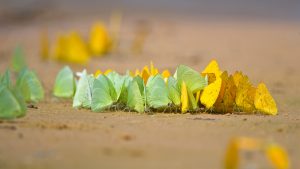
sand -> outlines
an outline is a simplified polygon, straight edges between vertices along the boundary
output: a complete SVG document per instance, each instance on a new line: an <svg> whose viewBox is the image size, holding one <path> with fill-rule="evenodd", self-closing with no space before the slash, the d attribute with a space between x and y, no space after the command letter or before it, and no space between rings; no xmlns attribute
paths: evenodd
<svg viewBox="0 0 300 169"><path fill-rule="evenodd" d="M28 65L37 72L45 88L46 94L45 100L37 104L37 108L29 108L26 117L9 122L5 121L0 121L0 168L70 168L74 169L87 168L212 168L222 168L223 160L226 146L230 139L237 136L243 136L254 137L274 141L285 147L290 157L293 169L299 167L300 146L298 142L300 138L300 100L299 57L300 31L298 23L278 21L267 22L256 20L247 21L215 20L209 20L204 18L172 17L151 17L139 18L133 16L126 18L121 34L121 45L118 53L104 58L93 58L89 65L84 66L72 65L73 70L79 71L86 67L91 73L99 68L103 70L111 68L123 73L128 69L140 68L152 60L159 69L167 68L174 71L178 64L185 64L200 71L213 58L217 59L222 70L227 70L232 73L236 70L241 70L248 75L255 84L263 80L268 86L278 105L280 115L274 116L228 114L222 115L204 114L141 114L133 112L114 112L94 113L88 110L73 110L71 101L54 98L51 94L52 87L57 73L64 64L51 61L42 61L38 55L39 32L47 27L52 40L57 32L65 32L76 29L87 35L89 27L97 17L73 19L64 19L39 22L16 24L0 28L0 71L3 72L9 65L11 52L16 43L20 43L25 47ZM129 50L137 23L142 18L148 25L150 32L149 36L146 40L144 52L139 56L134 56Z"/></svg>

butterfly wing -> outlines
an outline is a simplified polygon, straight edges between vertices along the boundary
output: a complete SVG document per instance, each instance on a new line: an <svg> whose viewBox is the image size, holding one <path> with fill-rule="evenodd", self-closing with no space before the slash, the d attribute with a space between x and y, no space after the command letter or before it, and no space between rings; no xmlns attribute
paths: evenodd
<svg viewBox="0 0 300 169"><path fill-rule="evenodd" d="M44 97L44 91L40 81L39 80L35 73L27 69L23 69L19 75L17 81L17 85L16 85L20 90L20 91L24 97L25 100L28 101L37 102L43 99Z"/></svg>
<svg viewBox="0 0 300 169"><path fill-rule="evenodd" d="M219 76L214 82L210 84L203 90L201 95L200 97L200 101L207 109L212 108L215 103L217 99L218 98L222 83L222 80Z"/></svg>
<svg viewBox="0 0 300 169"><path fill-rule="evenodd" d="M94 80L92 94L92 106L91 104L92 111L97 112L102 111L108 108L114 103L114 99L112 98L112 94L111 92L113 87L109 79L104 75L100 75L97 79Z"/></svg>
<svg viewBox="0 0 300 169"><path fill-rule="evenodd" d="M77 85L76 91L73 100L73 107L76 108L89 108L91 107L92 97L92 93L94 77L87 74L86 70L83 70L83 71Z"/></svg>
<svg viewBox="0 0 300 169"><path fill-rule="evenodd" d="M72 71L69 66L65 66L64 68L60 70L60 71L57 75L55 82L53 93L53 95L57 97L68 98L72 98L76 89L74 76Z"/></svg>
<svg viewBox="0 0 300 169"><path fill-rule="evenodd" d="M207 86L207 82L205 79L205 77L203 77L196 71L192 69L187 66L183 65L180 65L177 69L176 74L178 82L181 85L183 81L184 81L187 87L193 93L194 93L202 89Z"/></svg>
<svg viewBox="0 0 300 169"><path fill-rule="evenodd" d="M22 114L25 114L25 110L22 107L17 99L14 95L6 86L2 85L0 85L0 119L14 119L14 118L22 116Z"/></svg>
<svg viewBox="0 0 300 169"><path fill-rule="evenodd" d="M234 103L236 95L236 87L233 80L233 77L231 76L228 77L228 73L226 72L227 71L223 72L221 76L222 80L222 84L221 86L220 93L214 106L216 111L220 113L230 113L233 111Z"/></svg>
<svg viewBox="0 0 300 169"><path fill-rule="evenodd" d="M143 90L139 89L141 88L139 84L141 79L143 84L143 80L140 78L140 80L136 80L139 79L139 78L134 78L130 83L128 87L127 105L127 107L140 113L145 111L145 103L144 94L140 91L144 91L144 88Z"/></svg>
<svg viewBox="0 0 300 169"><path fill-rule="evenodd" d="M256 109L261 112L266 114L275 115L277 114L277 108L275 100L274 100L269 91L264 83L260 83L257 87L256 91L255 96L254 104Z"/></svg>
<svg viewBox="0 0 300 169"><path fill-rule="evenodd" d="M175 106L179 107L181 102L180 99L181 99L180 92L178 88L177 81L174 77L169 77L167 81L168 92L169 94L169 98Z"/></svg>
<svg viewBox="0 0 300 169"><path fill-rule="evenodd" d="M160 75L156 75L154 76L150 76L150 77L146 86L146 90L147 104L150 108L158 109L167 107L171 101L169 98L168 89L163 79Z"/></svg>

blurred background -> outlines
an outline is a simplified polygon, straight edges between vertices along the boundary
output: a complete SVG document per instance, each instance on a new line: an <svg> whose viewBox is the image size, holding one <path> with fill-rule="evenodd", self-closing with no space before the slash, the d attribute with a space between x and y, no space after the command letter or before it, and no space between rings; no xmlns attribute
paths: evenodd
<svg viewBox="0 0 300 169"><path fill-rule="evenodd" d="M0 13L0 19L1 23L17 20L34 20L40 18L50 18L70 16L83 16L101 14L106 14L115 9L121 9L124 13L137 14L143 14L156 15L160 14L171 15L182 15L202 17L207 17L217 19L258 19L272 20L299 21L300 15L300 2L297 0L289 0L285 1L277 0L224 0L183 0L120 0L104 0L100 1L94 0L88 0L84 1L76 0L7 0L1 0Z"/></svg>

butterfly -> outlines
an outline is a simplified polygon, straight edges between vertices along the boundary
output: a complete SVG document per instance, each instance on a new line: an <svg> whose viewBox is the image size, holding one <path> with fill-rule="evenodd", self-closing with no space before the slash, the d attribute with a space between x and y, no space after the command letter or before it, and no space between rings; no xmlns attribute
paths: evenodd
<svg viewBox="0 0 300 169"><path fill-rule="evenodd" d="M0 119L12 119L21 117L25 116L26 112L26 104L21 92L20 92L19 88L15 87L12 86L10 72L8 69L0 80Z"/></svg>
<svg viewBox="0 0 300 169"><path fill-rule="evenodd" d="M212 108L215 103L216 102L220 92L222 84L222 78L220 77L218 77L215 81L211 83L206 87L204 89L201 94L200 98L200 102L208 109Z"/></svg>
<svg viewBox="0 0 300 169"><path fill-rule="evenodd" d="M127 104L126 104L129 109L136 111L140 113L145 111L145 105L146 101L145 94L145 86L143 80L140 76L137 76L133 78L133 79L129 84L128 89Z"/></svg>
<svg viewBox="0 0 300 169"><path fill-rule="evenodd" d="M185 82L186 81L182 81L181 88L181 111L182 113L186 113L188 110L192 110L193 111L197 109L197 103L194 97L194 96L191 91L187 86Z"/></svg>
<svg viewBox="0 0 300 169"><path fill-rule="evenodd" d="M180 91L178 87L177 81L174 77L170 76L167 81L167 86L168 90L169 98L176 107L179 107L181 103L181 98Z"/></svg>
<svg viewBox="0 0 300 169"><path fill-rule="evenodd" d="M70 68L71 67L66 66L60 70L56 77L55 83L54 86L53 95L57 97L67 98L71 98L73 97L76 90L76 85L75 78L73 72Z"/></svg>
<svg viewBox="0 0 300 169"><path fill-rule="evenodd" d="M16 72L20 72L22 70L27 67L26 64L25 57L23 49L19 44L14 50L13 52L13 56L12 60L11 65L12 70Z"/></svg>
<svg viewBox="0 0 300 169"><path fill-rule="evenodd" d="M26 68L24 68L19 74L16 82L16 86L20 91L26 102L37 102L43 99L44 97L44 91L42 85L37 76L34 72L31 71Z"/></svg>
<svg viewBox="0 0 300 169"><path fill-rule="evenodd" d="M108 53L111 45L111 39L104 25L100 23L95 23L91 28L90 32L89 41L89 48L92 54L92 55L99 56Z"/></svg>
<svg viewBox="0 0 300 169"><path fill-rule="evenodd" d="M222 78L222 81L221 88L219 94L219 95L214 105L216 112L221 113L229 113L233 112L234 105L236 94L236 87L234 83L233 77L230 75L229 77L227 71L225 71L225 73L224 71L220 77Z"/></svg>
<svg viewBox="0 0 300 169"><path fill-rule="evenodd" d="M222 73L216 60L211 60L210 62L202 72L202 73L200 74L205 75L208 77L208 84L209 84L215 81L217 77L220 77Z"/></svg>
<svg viewBox="0 0 300 169"><path fill-rule="evenodd" d="M235 72L235 73L233 76L234 82L237 87L235 102L237 109L237 111L240 111L252 113L256 111L254 104L254 100L256 89L257 88L253 87L249 80L247 76L244 75L240 72Z"/></svg>
<svg viewBox="0 0 300 169"><path fill-rule="evenodd" d="M166 108L171 102L171 100L169 98L168 89L161 75L157 74L158 75L150 76L149 78L146 87L146 98L147 104L150 108L159 109Z"/></svg>
<svg viewBox="0 0 300 169"><path fill-rule="evenodd" d="M183 80L185 83L185 84L192 94L195 93L200 90L205 89L203 88L207 86L207 80L196 71L189 67L184 65L179 65L176 71L175 76L177 80L179 85L182 85Z"/></svg>
<svg viewBox="0 0 300 169"><path fill-rule="evenodd" d="M85 69L81 73L79 81L78 80L76 91L73 100L73 107L76 108L91 108L92 98L92 93L94 78L92 75L88 75Z"/></svg>
<svg viewBox="0 0 300 169"><path fill-rule="evenodd" d="M266 114L275 115L277 114L277 108L275 100L274 100L269 91L264 83L259 83L261 84L258 84L255 94L254 103L256 109L261 112Z"/></svg>
<svg viewBox="0 0 300 169"><path fill-rule="evenodd" d="M109 78L104 75L100 75L95 79L93 83L92 96L92 100L91 107L92 111L97 112L99 112L111 107L113 104L117 102L117 94L112 82L111 81Z"/></svg>

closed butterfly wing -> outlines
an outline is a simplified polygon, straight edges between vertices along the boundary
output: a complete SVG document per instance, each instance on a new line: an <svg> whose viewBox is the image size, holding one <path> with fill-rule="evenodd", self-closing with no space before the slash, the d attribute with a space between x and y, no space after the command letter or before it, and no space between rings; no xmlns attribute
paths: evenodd
<svg viewBox="0 0 300 169"><path fill-rule="evenodd" d="M174 77L169 77L167 81L168 92L169 94L169 98L175 106L179 107L181 103L180 98L181 100L180 92L178 88L177 81Z"/></svg>
<svg viewBox="0 0 300 169"><path fill-rule="evenodd" d="M15 96L6 86L2 85L0 85L0 119L13 119L17 117L21 117L21 116L25 115L26 108L22 107L18 100Z"/></svg>
<svg viewBox="0 0 300 169"><path fill-rule="evenodd" d="M91 108L92 97L92 93L94 77L91 75L87 75L86 69L85 71L84 69L79 80L77 84L76 91L73 100L73 107L76 108Z"/></svg>
<svg viewBox="0 0 300 169"><path fill-rule="evenodd" d="M5 86L10 89L12 88L11 75L10 71L7 69L2 78L0 78L0 84Z"/></svg>
<svg viewBox="0 0 300 169"><path fill-rule="evenodd" d="M100 56L108 52L109 50L110 45L111 41L107 31L103 24L99 23L97 23L93 25L90 31L89 44L89 48L92 54L96 56Z"/></svg>
<svg viewBox="0 0 300 169"><path fill-rule="evenodd" d="M76 90L76 87L74 75L71 69L67 66L64 67L64 68L60 70L60 71L57 75L54 86L53 95L57 97L67 98L71 98L73 97Z"/></svg>
<svg viewBox="0 0 300 169"><path fill-rule="evenodd" d="M111 90L112 85L109 79L104 75L100 75L97 79L95 79L93 84L92 101L92 106L91 104L92 111L97 112L103 111L104 110L112 106L115 101L111 94Z"/></svg>
<svg viewBox="0 0 300 169"><path fill-rule="evenodd" d="M149 76L151 77L149 78L146 86L146 90L147 104L150 108L159 109L168 107L168 106L171 102L171 100L169 98L168 89L161 75L156 74L158 75L153 76Z"/></svg>
<svg viewBox="0 0 300 169"><path fill-rule="evenodd" d="M122 86L120 96L118 100L118 102L124 105L126 105L127 104L128 90L129 85L131 82L133 78L129 75L125 75L124 78L124 82Z"/></svg>
<svg viewBox="0 0 300 169"><path fill-rule="evenodd" d="M128 88L127 107L130 108L130 109L141 113L142 112L144 112L145 108L145 106L144 91L143 87L141 85L141 81L143 85L143 80L139 77L135 77L130 83L128 87Z"/></svg>
<svg viewBox="0 0 300 169"><path fill-rule="evenodd" d="M222 83L222 80L219 76L214 82L210 84L203 90L201 95L200 98L200 102L208 109L212 108L215 103L217 99L218 98Z"/></svg>
<svg viewBox="0 0 300 169"><path fill-rule="evenodd" d="M109 78L113 85L114 89L116 93L116 99L119 100L121 93L123 85L125 80L125 76L122 76L115 72L111 72L106 76Z"/></svg>
<svg viewBox="0 0 300 169"><path fill-rule="evenodd" d="M241 111L245 112L252 113L256 111L254 103L256 88L252 86L253 85L249 82L248 77L238 73L235 73L233 77L234 77L235 84L237 85L237 89L235 101L237 111Z"/></svg>
<svg viewBox="0 0 300 169"><path fill-rule="evenodd" d="M44 97L44 91L40 81L39 80L35 73L27 69L23 69L19 75L16 83L17 89L18 87L20 91L24 97L25 101L30 102L37 102L43 99Z"/></svg>
<svg viewBox="0 0 300 169"><path fill-rule="evenodd" d="M236 93L236 87L234 83L232 75L228 77L227 71L223 72L221 76L222 80L222 84L221 86L220 93L216 102L214 106L216 111L219 113L229 113L233 112L234 105L235 101Z"/></svg>
<svg viewBox="0 0 300 169"><path fill-rule="evenodd" d="M220 69L218 64L216 60L211 60L211 61L202 72L202 74L215 74L216 78L217 77L221 76L222 72Z"/></svg>
<svg viewBox="0 0 300 169"><path fill-rule="evenodd" d="M176 73L178 84L180 84L181 85L183 81L184 81L187 87L193 93L197 92L198 91L203 89L207 86L207 82L205 79L205 77L203 77L196 71L187 66L183 65L181 65L177 68Z"/></svg>
<svg viewBox="0 0 300 169"><path fill-rule="evenodd" d="M187 87L184 81L181 83L181 111L182 113L186 113L189 109L189 98L188 94Z"/></svg>
<svg viewBox="0 0 300 169"><path fill-rule="evenodd" d="M188 87L187 89L188 96L189 102L189 110L195 111L196 109L197 111L198 106L197 102L193 94L189 89Z"/></svg>
<svg viewBox="0 0 300 169"><path fill-rule="evenodd" d="M17 46L14 50L13 55L11 66L13 70L13 71L18 72L19 72L23 69L26 68L26 64L25 57L23 50L21 46Z"/></svg>
<svg viewBox="0 0 300 169"><path fill-rule="evenodd" d="M271 95L269 91L264 83L260 83L257 87L256 91L255 96L254 104L256 109L261 112L267 114L273 115L277 115L277 107L275 101Z"/></svg>

